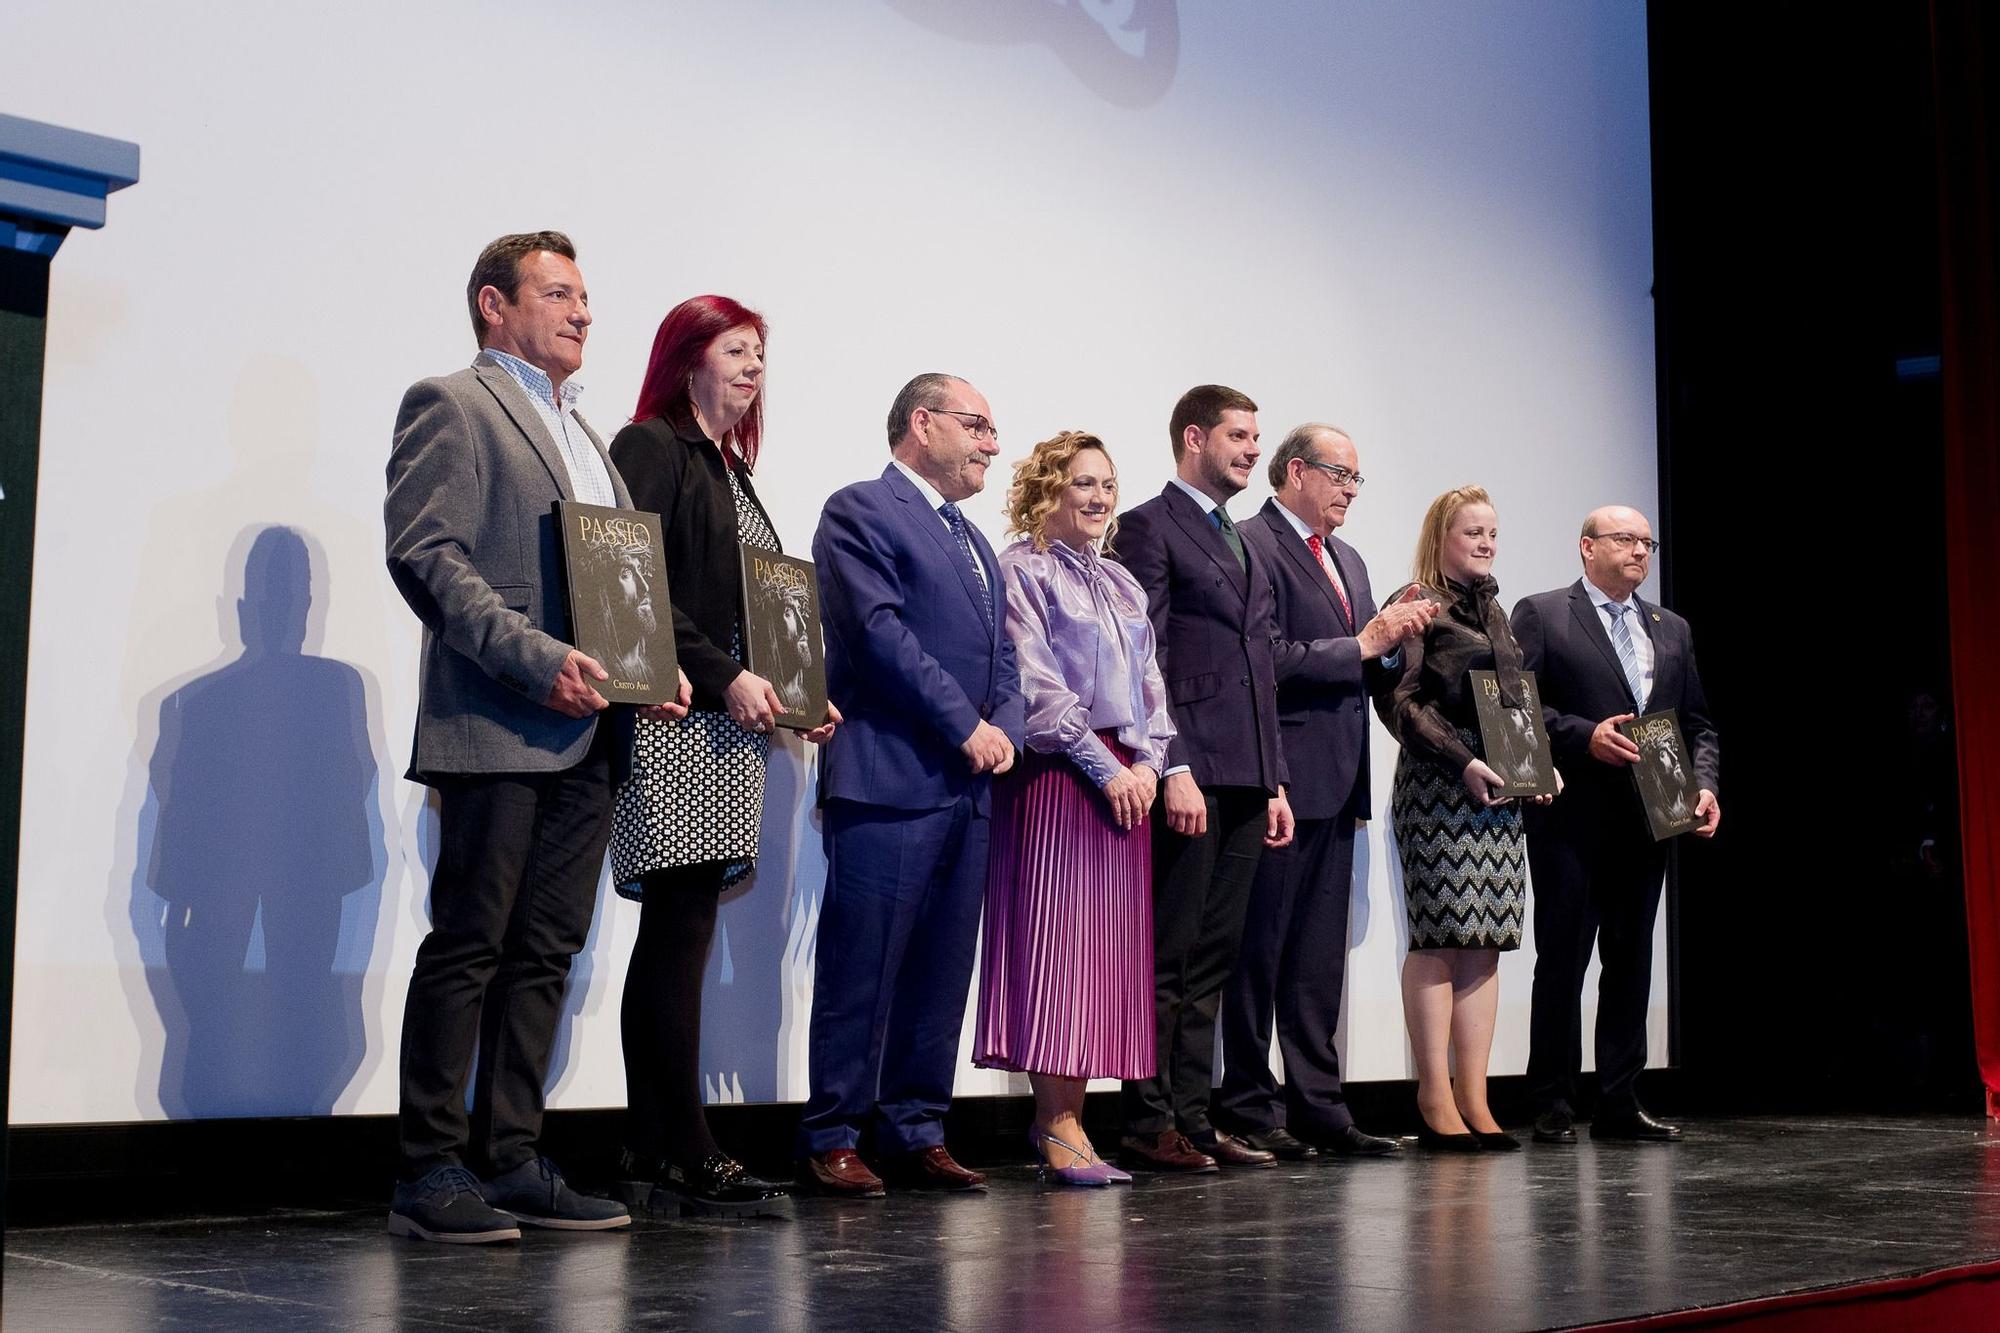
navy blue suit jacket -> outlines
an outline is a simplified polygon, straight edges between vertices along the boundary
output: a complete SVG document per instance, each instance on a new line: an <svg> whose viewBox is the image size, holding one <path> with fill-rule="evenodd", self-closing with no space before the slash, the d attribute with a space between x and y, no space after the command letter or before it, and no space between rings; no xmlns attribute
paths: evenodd
<svg viewBox="0 0 2000 1333"><path fill-rule="evenodd" d="M1718 793L1719 740L1696 667L1689 624L1677 613L1633 597L1655 651L1655 684L1643 711L1634 699L1601 618L1580 580L1568 587L1523 598L1513 610L1510 627L1522 651L1524 669L1535 671L1553 753L1566 781L1565 793L1544 810L1529 807L1530 826L1588 834L1607 821L1636 838L1646 839L1649 830L1630 775L1624 767L1604 764L1588 756L1589 737L1601 719L1619 714L1676 709L1698 786Z"/></svg>
<svg viewBox="0 0 2000 1333"><path fill-rule="evenodd" d="M1354 616L1345 614L1335 589L1274 498L1239 528L1246 542L1254 548L1273 591L1278 639L1273 643L1281 740L1290 776L1287 797L1297 819L1333 818L1354 801L1354 815L1366 818L1370 811L1368 696L1384 675L1377 658L1364 659L1355 635L1377 612L1365 567L1356 549L1334 535L1326 545L1342 575Z"/></svg>
<svg viewBox="0 0 2000 1333"><path fill-rule="evenodd" d="M1023 743L1024 715L1014 651L1005 633L1003 584L993 549L981 533L967 525L995 595L990 623L979 608L984 592L948 529L910 480L892 463L879 478L850 485L827 500L812 546L821 593L829 695L846 719L823 753L821 799L844 799L905 809L942 809L970 793L981 812L988 808L990 777L973 775L960 747L982 719L1005 731L1018 752Z"/></svg>
<svg viewBox="0 0 2000 1333"><path fill-rule="evenodd" d="M1274 796L1286 779L1276 716L1276 670L1271 646L1277 634L1271 586L1257 551L1246 542L1247 576L1212 521L1186 493L1170 481L1161 494L1120 516L1114 554L1137 578L1148 597L1157 655L1177 733L1169 743L1168 767L1187 764L1197 785L1259 788Z"/></svg>

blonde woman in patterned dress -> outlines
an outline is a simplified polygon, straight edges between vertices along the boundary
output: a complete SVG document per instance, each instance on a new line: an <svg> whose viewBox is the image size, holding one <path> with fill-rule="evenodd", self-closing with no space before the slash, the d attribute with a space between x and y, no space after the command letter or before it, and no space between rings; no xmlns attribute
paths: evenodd
<svg viewBox="0 0 2000 1333"><path fill-rule="evenodd" d="M1497 955L1520 946L1526 893L1524 837L1519 803L1498 793L1503 781L1482 755L1469 671L1494 670L1504 699L1519 700L1521 660L1490 572L1497 552L1498 519L1487 491L1466 485L1436 497L1422 522L1412 584L1389 602L1424 595L1444 607L1421 636L1403 643L1401 672L1391 690L1378 698L1378 709L1403 748L1395 772L1391 809L1402 869L1410 932L1402 980L1405 1014L1417 1068L1422 1145L1448 1151L1513 1150L1521 1145L1493 1120L1486 1098L1487 1072L1497 1008Z"/></svg>
<svg viewBox="0 0 2000 1333"><path fill-rule="evenodd" d="M752 870L762 821L766 763L775 714L784 710L772 683L745 669L738 552L741 544L779 551L779 540L750 480L761 447L764 319L726 296L699 296L674 307L660 324L632 423L615 437L610 451L638 509L661 514L676 652L694 691L689 715L679 722L638 721L630 777L618 794L611 851L616 892L641 903L641 921L623 997L621 1025L628 1086L627 1138L620 1161L627 1200L654 1209L676 1202L686 1211L732 1214L780 1214L788 1202L784 1186L755 1178L718 1148L707 1125L699 1074L701 988L721 892ZM824 743L840 718L830 706L826 723L806 739Z"/></svg>

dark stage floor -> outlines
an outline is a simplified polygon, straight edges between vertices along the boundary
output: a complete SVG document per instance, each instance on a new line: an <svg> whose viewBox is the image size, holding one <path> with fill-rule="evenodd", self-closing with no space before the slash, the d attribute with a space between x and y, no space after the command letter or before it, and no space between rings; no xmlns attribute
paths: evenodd
<svg viewBox="0 0 2000 1333"><path fill-rule="evenodd" d="M457 1249L390 1239L381 1208L9 1230L3 1307L7 1329L593 1329L1118 1329L1193 1328L1522 1329L1609 1319L1918 1271L2000 1257L2000 1137L1971 1118L1747 1119L1693 1122L1680 1146L1592 1145L1465 1157L1410 1152L1404 1161L1311 1164L1193 1178L1144 1177L1127 1190L1043 1190L1026 1167L1001 1167L987 1197L897 1197L868 1205L805 1201L793 1222L642 1222L628 1232L575 1237L532 1231L521 1245Z"/></svg>

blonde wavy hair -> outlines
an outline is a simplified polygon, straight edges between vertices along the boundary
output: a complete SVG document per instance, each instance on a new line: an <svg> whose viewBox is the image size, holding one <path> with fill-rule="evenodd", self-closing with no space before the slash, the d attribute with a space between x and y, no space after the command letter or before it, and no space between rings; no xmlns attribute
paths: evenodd
<svg viewBox="0 0 2000 1333"><path fill-rule="evenodd" d="M1413 579L1419 584L1440 594L1448 593L1445 577L1441 570L1441 550L1445 536L1458 512L1469 505L1478 504L1492 505L1491 497L1483 487L1468 485L1443 492L1432 501L1422 521L1412 568Z"/></svg>
<svg viewBox="0 0 2000 1333"><path fill-rule="evenodd" d="M1048 544L1046 522L1059 506L1069 482L1069 466L1080 452L1095 449L1104 455L1116 475L1116 464L1100 437L1077 431L1065 431L1035 445L1028 457L1016 462L1006 501L1007 534L1031 539L1035 550L1047 550ZM1118 528L1115 510L1107 525L1103 545L1108 553Z"/></svg>

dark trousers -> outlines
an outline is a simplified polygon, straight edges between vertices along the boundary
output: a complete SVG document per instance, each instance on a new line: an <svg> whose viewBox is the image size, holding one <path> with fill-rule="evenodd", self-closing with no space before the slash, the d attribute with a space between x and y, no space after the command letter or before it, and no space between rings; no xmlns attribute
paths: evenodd
<svg viewBox="0 0 2000 1333"><path fill-rule="evenodd" d="M1218 788L1205 791L1208 825L1204 836L1189 839L1167 828L1163 798L1152 809L1154 873L1155 1008L1157 1071L1153 1077L1123 1083L1122 1107L1127 1133L1150 1136L1175 1127L1193 1136L1208 1131L1217 1015L1222 992L1237 961L1250 890L1263 849L1268 796L1257 789Z"/></svg>
<svg viewBox="0 0 2000 1333"><path fill-rule="evenodd" d="M592 747L578 766L556 773L454 776L438 779L440 849L430 891L431 930L418 950L405 1008L401 1052L400 1151L405 1179L415 1179L438 1165L462 1165L483 1173L501 1173L535 1157L544 1106L544 1084L571 961L587 940L610 824L609 726L599 725ZM479 1058L469 1118L464 1097L476 1050Z"/></svg>
<svg viewBox="0 0 2000 1333"><path fill-rule="evenodd" d="M942 1118L950 1103L987 875L989 821L968 796L943 809L910 811L833 799L824 808L829 873L818 922L809 1047L810 1094L798 1131L797 1152L809 1156L858 1145L863 1125L875 1122L877 1152L886 1155L914 1152L943 1142Z"/></svg>
<svg viewBox="0 0 2000 1333"><path fill-rule="evenodd" d="M1239 960L1222 1001L1224 1070L1218 1110L1226 1128L1254 1133L1285 1125L1302 1134L1329 1133L1354 1123L1343 1096L1335 1035L1345 977L1355 826L1353 816L1344 813L1334 818L1299 822L1292 845L1264 852L1252 886ZM1274 1015L1284 1072L1282 1096L1269 1059Z"/></svg>
<svg viewBox="0 0 2000 1333"><path fill-rule="evenodd" d="M1527 1075L1531 1095L1542 1110L1561 1104L1573 1110L1581 1063L1581 992L1594 941L1601 959L1595 1054L1603 1108L1622 1111L1636 1105L1635 1083L1646 1059L1646 1022L1652 967L1652 941L1666 860L1665 845L1649 841L1643 832L1558 831L1531 829L1527 840L1534 895L1535 962ZM1635 816L1603 822L1619 831Z"/></svg>

